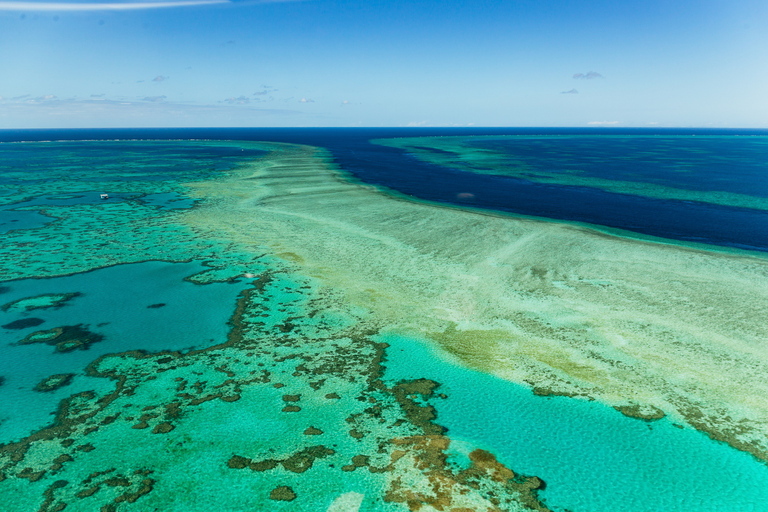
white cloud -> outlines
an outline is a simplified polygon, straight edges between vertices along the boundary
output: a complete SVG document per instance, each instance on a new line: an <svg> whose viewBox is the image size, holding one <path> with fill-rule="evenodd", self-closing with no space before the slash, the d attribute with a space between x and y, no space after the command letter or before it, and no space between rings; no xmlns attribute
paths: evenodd
<svg viewBox="0 0 768 512"><path fill-rule="evenodd" d="M578 90L576 90L575 88L567 91L562 91L561 94L578 94Z"/></svg>
<svg viewBox="0 0 768 512"><path fill-rule="evenodd" d="M123 2L119 1L107 2L56 2L0 1L0 11L121 11L168 8L225 4L258 4L295 2L300 0L251 0L247 2L236 2L229 0L148 0L144 1Z"/></svg>
<svg viewBox="0 0 768 512"><path fill-rule="evenodd" d="M94 11L117 10L133 10L167 8L232 3L228 0L178 0L176 1L121 2L89 3L63 2L30 2L14 1L6 2L0 1L0 11Z"/></svg>
<svg viewBox="0 0 768 512"><path fill-rule="evenodd" d="M303 98L298 101L301 103L313 103L314 101L314 100L306 98L303 97Z"/></svg>
<svg viewBox="0 0 768 512"><path fill-rule="evenodd" d="M592 121L587 123L587 125L592 126L614 126L619 124L619 121Z"/></svg>

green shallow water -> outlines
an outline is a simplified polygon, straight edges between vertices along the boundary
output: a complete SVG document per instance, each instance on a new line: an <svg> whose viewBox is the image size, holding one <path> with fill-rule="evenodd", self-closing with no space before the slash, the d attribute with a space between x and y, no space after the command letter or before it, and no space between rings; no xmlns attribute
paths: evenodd
<svg viewBox="0 0 768 512"><path fill-rule="evenodd" d="M667 419L651 422L626 417L615 410L598 403L564 397L543 397L534 395L529 389L457 365L422 340L385 334L381 339L389 344L386 378L393 380L425 378L441 382L440 389L448 398L435 402L439 423L447 427L456 447L455 460L460 465L472 449L480 447L497 454L500 460L522 472L542 477L548 486L541 495L550 507L559 510L630 511L677 511L768 510L768 466L747 454L741 453L690 428L680 428Z"/></svg>
<svg viewBox="0 0 768 512"><path fill-rule="evenodd" d="M22 203L56 220L9 231L0 244L0 378L0 489L0 501L8 512L71 510L314 510L335 512L407 510L635 510L767 510L768 467L748 454L711 439L676 418L650 422L625 417L611 407L579 398L535 396L529 388L465 368L526 341L504 334L501 319L512 300L534 306L563 325L593 310L557 309L554 290L530 285L548 274L542 269L521 270L506 259L507 252L463 243L480 227L542 235L547 226L514 224L511 219L476 218L475 214L404 202L340 179L324 152L310 147L255 143L180 143L92 143L15 146L5 161L8 193L0 196L11 211ZM595 301L617 281L586 282L551 265L558 285ZM17 164L26 159L59 179L53 182L29 180ZM513 278L477 277L464 269L514 269ZM424 336L403 335L418 329L462 357L450 361ZM649 291L628 281L636 303L648 299ZM580 231L547 231L547 237L591 237ZM763 267L750 260L741 270L749 281ZM84 191L108 190L116 200L98 201ZM684 253L689 265L711 262L706 256ZM506 280L517 285L515 292L490 286ZM115 153L127 158L128 167L113 166ZM452 317L469 312L458 331ZM599 238L618 251L624 242ZM645 264L654 261L650 250L642 246ZM436 241L429 237L444 232L456 234ZM493 256L478 263L474 258L487 251ZM521 326L535 317L514 316Z"/></svg>

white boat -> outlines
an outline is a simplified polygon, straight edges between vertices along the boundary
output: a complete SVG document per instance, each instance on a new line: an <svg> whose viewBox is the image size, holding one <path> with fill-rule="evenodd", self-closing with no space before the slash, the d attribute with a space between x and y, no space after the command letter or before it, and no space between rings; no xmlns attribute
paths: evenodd
<svg viewBox="0 0 768 512"><path fill-rule="evenodd" d="M107 193L102 193L101 195L100 193L100 198L103 199L108 199L109 197Z"/></svg>

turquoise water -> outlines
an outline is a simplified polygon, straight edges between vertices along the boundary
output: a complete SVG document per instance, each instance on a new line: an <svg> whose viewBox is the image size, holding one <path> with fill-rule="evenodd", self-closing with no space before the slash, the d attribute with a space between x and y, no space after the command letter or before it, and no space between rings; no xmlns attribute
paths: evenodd
<svg viewBox="0 0 768 512"><path fill-rule="evenodd" d="M195 203L193 199L186 198L175 192L166 193L149 194L141 198L141 202L164 209L187 209L193 207Z"/></svg>
<svg viewBox="0 0 768 512"><path fill-rule="evenodd" d="M118 510L326 510L338 496L358 492L362 511L408 510L406 502L383 501L395 480L423 491L436 481L465 484L460 470L472 467L467 454L479 447L519 474L540 477L547 485L538 495L552 511L768 511L768 467L749 455L664 419L651 423L627 417L609 407L580 399L536 396L527 388L458 366L425 342L391 334L372 334L383 328L368 310L344 300L344 292L302 273L301 258L291 253L271 254L256 238L223 221L227 208L208 196L187 183L220 179L267 152L257 144L136 141L22 144L0 148L0 228L8 233L0 245L0 428L0 499L16 496L10 511L53 510L55 502L85 512L119 502ZM335 453L317 459L306 473L280 466L263 471L227 466L234 454L254 460L286 460L310 446L321 446ZM449 470L440 465L440 456L402 443L434 436L439 425L447 428ZM397 399L398 382L426 378L440 383L436 393ZM123 487L140 489L139 471L150 471L154 490L131 501L116 502ZM90 497L90 475L110 469L129 482L103 483ZM77 338L62 351L44 339L57 328L68 328ZM374 340L387 342L384 385L379 387ZM420 423L410 413L427 404L436 407L437 419ZM275 501L269 494L278 486L291 486L298 501ZM371 458L371 468L344 469L356 455ZM241 210L258 219L260 202L250 197ZM41 390L50 377L72 375L55 390ZM49 430L62 403L73 405ZM392 456L404 445L414 460ZM305 434L309 426L323 431L322 435ZM298 165L320 165L319 161L298 160ZM57 468L55 461L65 455L71 458ZM26 470L45 472L36 480ZM44 496L56 498L45 509ZM20 344L36 336L43 342ZM462 508L458 501L443 509ZM477 477L484 486L493 479Z"/></svg>
<svg viewBox="0 0 768 512"><path fill-rule="evenodd" d="M55 218L36 211L36 207L55 206L70 206L86 204L97 204L104 201L100 196L102 192L96 191L79 192L65 195L44 195L25 199L21 201L4 205L0 209L0 233L16 230L32 229L44 226L56 220ZM147 203L163 207L190 207L192 200L177 199L171 194L157 194L154 196L170 196L166 198L153 199L151 195L145 197ZM137 198L138 194L122 193L112 193L107 201L113 203ZM4 195L12 195L18 191L6 190Z"/></svg>
<svg viewBox="0 0 768 512"><path fill-rule="evenodd" d="M246 286L244 282L230 283L193 284L183 278L208 269L198 262L184 263L151 262L113 266L90 272L55 278L18 280L4 283L0 303L5 304L24 298L48 294L79 293L61 306L24 311L0 309L0 325L4 326L20 320L38 319L43 321L36 325L20 329L0 328L0 375L5 379L0 395L0 443L16 440L49 424L60 400L72 394L87 389L103 390L114 386L109 381L84 376L86 365L103 355L138 350L154 352L165 351L187 351L224 342L230 328L228 324L238 295ZM80 325L104 338L84 348L62 353L44 343L21 345L17 343L33 332L74 325ZM73 373L78 377L72 384L54 392L42 393L33 390L36 385L49 375Z"/></svg>
<svg viewBox="0 0 768 512"><path fill-rule="evenodd" d="M41 227L55 220L55 219L49 216L33 211L5 209L0 209L0 234L13 230L30 229Z"/></svg>
<svg viewBox="0 0 768 512"><path fill-rule="evenodd" d="M563 397L539 397L524 387L455 365L430 346L419 340L393 335L380 337L389 344L385 378L391 380L426 378L441 382L439 391L448 395L448 399L432 401L438 412L437 422L447 427L449 436L454 440L455 459L458 464L468 452L477 447L491 451L503 462L520 473L540 476L548 485L540 495L553 510L634 512L681 511L689 512L768 511L768 467L751 456L714 441L700 432L689 428L681 429L666 419L650 423L627 417L613 409L597 403Z"/></svg>

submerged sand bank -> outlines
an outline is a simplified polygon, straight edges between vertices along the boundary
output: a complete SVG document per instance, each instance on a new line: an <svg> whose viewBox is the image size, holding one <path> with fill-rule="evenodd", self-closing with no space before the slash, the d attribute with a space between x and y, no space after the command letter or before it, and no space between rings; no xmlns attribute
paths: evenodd
<svg viewBox="0 0 768 512"><path fill-rule="evenodd" d="M333 167L326 152L315 147L262 144L273 152L239 172L218 181L190 184L191 193L214 200L212 207L192 211L183 218L194 230L223 232L237 243L270 249L344 294L347 300L366 309L381 327L430 338L467 365L534 388L536 392L587 396L622 408L629 414L657 416L656 408L768 461L768 383L761 377L768 373L768 328L763 317L768 308L768 260L623 238L578 226L499 216L396 199L369 186L352 183Z"/></svg>

